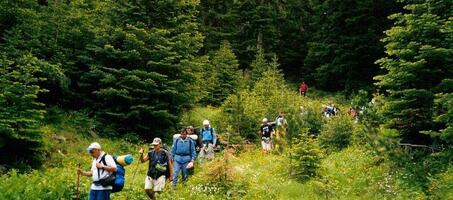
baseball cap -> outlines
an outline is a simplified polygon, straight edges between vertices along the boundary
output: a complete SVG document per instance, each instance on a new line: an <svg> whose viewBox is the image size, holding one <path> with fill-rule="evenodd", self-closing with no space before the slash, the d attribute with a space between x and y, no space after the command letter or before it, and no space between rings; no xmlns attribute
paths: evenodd
<svg viewBox="0 0 453 200"><path fill-rule="evenodd" d="M94 149L101 149L101 147L99 143L95 142L92 143L88 146L87 151L90 151Z"/></svg>
<svg viewBox="0 0 453 200"><path fill-rule="evenodd" d="M154 138L152 144L153 145L161 144L162 142L163 141L159 138Z"/></svg>

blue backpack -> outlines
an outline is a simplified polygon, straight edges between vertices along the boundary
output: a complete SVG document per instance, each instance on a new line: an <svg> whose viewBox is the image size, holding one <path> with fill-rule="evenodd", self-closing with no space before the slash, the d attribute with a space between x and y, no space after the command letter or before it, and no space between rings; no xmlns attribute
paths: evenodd
<svg viewBox="0 0 453 200"><path fill-rule="evenodd" d="M110 186L112 186L112 193L121 191L124 187L125 181L125 171L124 167L117 162L116 157L113 157L114 160L116 164L117 171L114 174L113 172L114 179L114 183ZM105 165L107 165L105 158L107 154L106 154L101 158L101 162ZM99 171L98 172L99 174Z"/></svg>
<svg viewBox="0 0 453 200"><path fill-rule="evenodd" d="M125 180L125 168L121 165L117 163L116 163L117 169L116 173L116 177L115 182L112 187L112 193L118 192L122 190L124 188ZM114 161L116 162L116 160Z"/></svg>

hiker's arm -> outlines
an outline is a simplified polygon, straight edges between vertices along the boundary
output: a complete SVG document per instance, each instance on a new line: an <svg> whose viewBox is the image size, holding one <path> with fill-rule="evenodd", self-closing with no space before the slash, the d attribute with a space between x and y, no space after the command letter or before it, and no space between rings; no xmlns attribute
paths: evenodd
<svg viewBox="0 0 453 200"><path fill-rule="evenodd" d="M142 149L141 148L139 152L140 154L140 160L142 163L149 160L149 159L148 155L145 155L144 157L144 150Z"/></svg>
<svg viewBox="0 0 453 200"><path fill-rule="evenodd" d="M173 162L171 158L169 156L168 161L168 165L170 173L170 175L169 180L172 181L173 179L173 175L174 171L173 166Z"/></svg>
<svg viewBox="0 0 453 200"><path fill-rule="evenodd" d="M191 156L191 160L192 162L195 161L196 157L196 153L194 141L193 143L192 141L190 146L192 155Z"/></svg>
<svg viewBox="0 0 453 200"><path fill-rule="evenodd" d="M102 163L97 163L100 164L98 168L103 169L109 172L116 172L117 168L116 170L116 166L103 165Z"/></svg>
<svg viewBox="0 0 453 200"><path fill-rule="evenodd" d="M92 172L90 171L83 171L79 168L77 171L77 173L83 176L91 177L92 176Z"/></svg>
<svg viewBox="0 0 453 200"><path fill-rule="evenodd" d="M108 155L106 156L105 157L105 164L101 163L96 163L96 167L99 169L102 169L112 173L117 171L116 163L115 162L112 156Z"/></svg>
<svg viewBox="0 0 453 200"><path fill-rule="evenodd" d="M215 131L215 129L212 129L213 133L213 145L216 146L217 138Z"/></svg>

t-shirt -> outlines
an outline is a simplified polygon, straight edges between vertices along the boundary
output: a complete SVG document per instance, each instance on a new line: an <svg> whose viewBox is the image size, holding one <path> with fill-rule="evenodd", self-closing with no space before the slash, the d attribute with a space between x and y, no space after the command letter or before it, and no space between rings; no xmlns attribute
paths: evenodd
<svg viewBox="0 0 453 200"><path fill-rule="evenodd" d="M271 133L273 132L273 129L271 125L267 124L263 125L261 127L261 136L263 137L267 137L267 138L271 137Z"/></svg>
<svg viewBox="0 0 453 200"><path fill-rule="evenodd" d="M279 115L276 119L276 125L278 126L282 126L287 124L287 122L285 118L280 116Z"/></svg>
<svg viewBox="0 0 453 200"><path fill-rule="evenodd" d="M96 167L96 163L100 163L105 164L101 162L101 158L105 155L105 152L102 152L100 156L97 158L93 158L91 170L92 173L92 177L93 181L97 181L107 176L111 173L106 170L100 169L99 170L99 177L98 174L98 168ZM115 167L116 169L116 164L112 156L110 155L106 155L105 157L105 161L107 166ZM91 190L112 190L112 186L104 187L100 185L95 185L94 182L91 186Z"/></svg>
<svg viewBox="0 0 453 200"><path fill-rule="evenodd" d="M166 151L161 149L158 151L152 151L148 152L149 162L149 167L147 175L152 178L155 179L156 179L163 175L166 175L168 168L168 155ZM156 169L156 165L159 164L167 169L164 171L160 171Z"/></svg>

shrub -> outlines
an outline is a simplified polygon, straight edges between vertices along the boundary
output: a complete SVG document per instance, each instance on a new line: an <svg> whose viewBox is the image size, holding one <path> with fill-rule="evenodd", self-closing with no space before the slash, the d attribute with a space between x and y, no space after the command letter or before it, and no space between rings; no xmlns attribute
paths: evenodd
<svg viewBox="0 0 453 200"><path fill-rule="evenodd" d="M342 149L346 147L350 144L351 140L351 136L353 132L353 123L348 116L342 115L344 116L337 116L328 119L326 124L323 124L321 132L319 137L320 145L324 148L326 148L331 151L337 151Z"/></svg>
<svg viewBox="0 0 453 200"><path fill-rule="evenodd" d="M316 176L318 168L319 168L322 156L322 151L319 145L317 140L312 136L308 134L308 130L306 128L298 137L293 139L293 144L290 157L293 161L294 169L292 176L302 181L306 181L310 178Z"/></svg>

